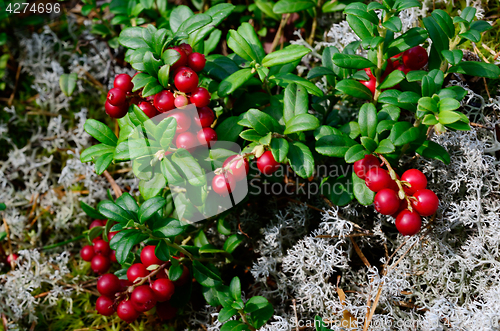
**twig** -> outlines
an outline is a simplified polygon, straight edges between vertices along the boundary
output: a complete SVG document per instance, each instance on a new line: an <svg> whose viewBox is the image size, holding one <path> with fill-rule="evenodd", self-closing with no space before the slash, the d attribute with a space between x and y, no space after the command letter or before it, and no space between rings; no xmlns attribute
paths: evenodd
<svg viewBox="0 0 500 331"><path fill-rule="evenodd" d="M278 30L276 33L276 34L272 43L271 49L270 49L269 53L273 52L282 36L283 32L283 29L287 22L290 16L290 14L283 14Z"/></svg>
<svg viewBox="0 0 500 331"><path fill-rule="evenodd" d="M494 128L493 127L489 127L478 123L471 122L469 123L471 126L478 127L490 130L494 130Z"/></svg>
<svg viewBox="0 0 500 331"><path fill-rule="evenodd" d="M5 229L7 239L8 243L9 251L9 256L13 254L12 245L10 237L10 233L8 225L6 220L4 216L3 218L3 221ZM15 263L13 259L12 258L10 264L12 269L16 268L15 267Z"/></svg>
<svg viewBox="0 0 500 331"><path fill-rule="evenodd" d="M12 104L14 99L18 84L19 80L19 78L21 70L21 64L19 64L17 70L16 75L16 79L12 94L11 93L8 103L9 108Z"/></svg>
<svg viewBox="0 0 500 331"><path fill-rule="evenodd" d="M334 235L318 235L314 238L351 238L355 237L372 236L376 234L372 233L353 233L355 234L344 235L346 236Z"/></svg>
<svg viewBox="0 0 500 331"><path fill-rule="evenodd" d="M296 299L292 299L293 307L296 323L296 331L299 331L298 326L299 324L296 306Z"/></svg>
<svg viewBox="0 0 500 331"><path fill-rule="evenodd" d="M8 322L6 317L4 313L2 313L1 316L4 329L4 330L8 330Z"/></svg>
<svg viewBox="0 0 500 331"><path fill-rule="evenodd" d="M364 255L359 247L353 238L351 237L350 239L356 252L363 262L368 268L371 268L371 265L367 259Z"/></svg>
<svg viewBox="0 0 500 331"><path fill-rule="evenodd" d="M122 191L113 178L106 169L103 174L106 178L110 184L117 198L121 196L122 195Z"/></svg>

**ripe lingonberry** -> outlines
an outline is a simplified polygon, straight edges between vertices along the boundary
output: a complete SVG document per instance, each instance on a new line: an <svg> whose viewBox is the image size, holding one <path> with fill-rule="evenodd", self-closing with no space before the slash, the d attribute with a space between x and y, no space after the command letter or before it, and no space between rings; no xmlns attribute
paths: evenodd
<svg viewBox="0 0 500 331"><path fill-rule="evenodd" d="M110 256L110 258L111 262L116 263L118 262L116 256L116 251L112 250Z"/></svg>
<svg viewBox="0 0 500 331"><path fill-rule="evenodd" d="M183 132L178 135L176 139L176 147L179 148L189 149L193 148L198 145L197 137L191 132Z"/></svg>
<svg viewBox="0 0 500 331"><path fill-rule="evenodd" d="M156 279L163 279L168 278L166 271L168 270L164 269L160 271L155 275Z"/></svg>
<svg viewBox="0 0 500 331"><path fill-rule="evenodd" d="M173 47L170 49L172 49L178 52L180 56L180 57L175 63L171 65L171 70L175 70L177 68L184 66L186 66L188 61L188 57L186 53L182 48L178 47Z"/></svg>
<svg viewBox="0 0 500 331"><path fill-rule="evenodd" d="M394 213L399 209L400 201L396 192L388 188L380 190L375 196L374 203L375 209L380 213L384 215L390 215Z"/></svg>
<svg viewBox="0 0 500 331"><path fill-rule="evenodd" d="M380 163L378 159L374 155L370 154L365 156L363 159L356 161L353 166L353 170L357 176L361 179L365 179L366 178L366 174L369 170L373 168L380 167Z"/></svg>
<svg viewBox="0 0 500 331"><path fill-rule="evenodd" d="M364 69L367 74L369 78L369 80L363 81L359 81L368 88L372 93L373 94L375 93L376 85L376 79L369 68L366 68Z"/></svg>
<svg viewBox="0 0 500 331"><path fill-rule="evenodd" d="M185 69L180 71L176 74L174 79L174 83L177 89L182 92L186 93L194 91L198 85L199 81L198 75L192 70L188 69Z"/></svg>
<svg viewBox="0 0 500 331"><path fill-rule="evenodd" d="M182 108L188 105L189 103L189 102L188 98L184 95L178 95L174 100L174 106L177 108Z"/></svg>
<svg viewBox="0 0 500 331"><path fill-rule="evenodd" d="M197 107L199 108L207 106L210 102L210 98L211 98L210 94L207 89L206 89L202 87L198 87L193 91L189 100L192 103Z"/></svg>
<svg viewBox="0 0 500 331"><path fill-rule="evenodd" d="M7 256L7 261L9 264L17 260L20 257L17 254L13 253L12 253Z"/></svg>
<svg viewBox="0 0 500 331"><path fill-rule="evenodd" d="M169 114L165 117L172 117L176 119L177 124L176 133L182 133L186 131L190 128L191 124L191 118L185 113L179 110L178 111L174 111L167 113Z"/></svg>
<svg viewBox="0 0 500 331"><path fill-rule="evenodd" d="M132 78L127 74L120 74L115 77L114 82L114 87L122 90L125 92L132 92L133 87Z"/></svg>
<svg viewBox="0 0 500 331"><path fill-rule="evenodd" d="M183 271L180 277L175 281L174 282L175 286L179 287L182 286L187 283L190 279L190 273L188 268L184 265L183 266ZM176 258L175 256L174 258Z"/></svg>
<svg viewBox="0 0 500 331"><path fill-rule="evenodd" d="M119 106L114 106L107 101L105 103L105 110L108 115L113 118L121 118L125 116L127 114L128 110L128 105L129 104L125 103Z"/></svg>
<svg viewBox="0 0 500 331"><path fill-rule="evenodd" d="M115 231L113 232L109 232L108 235L108 242L111 241L112 238L118 233L119 233L119 231Z"/></svg>
<svg viewBox="0 0 500 331"><path fill-rule="evenodd" d="M103 220L96 220L98 219L94 220L89 226L89 229L91 229L98 226L103 226L105 225L105 221Z"/></svg>
<svg viewBox="0 0 500 331"><path fill-rule="evenodd" d="M188 56L188 64L194 71L198 72L202 71L205 66L206 62L205 56L203 54L195 52Z"/></svg>
<svg viewBox="0 0 500 331"><path fill-rule="evenodd" d="M175 317L176 314L178 310L178 308L172 307L170 303L171 302L162 302L157 305L156 309L156 313L158 317L162 320L169 320Z"/></svg>
<svg viewBox="0 0 500 331"><path fill-rule="evenodd" d="M221 174L214 176L214 177L212 181L212 188L214 192L222 196L227 196L231 193L235 186L235 182L234 177L229 173L225 173L227 174Z"/></svg>
<svg viewBox="0 0 500 331"><path fill-rule="evenodd" d="M135 309L139 312L144 312L149 310L153 308L157 301L155 295L153 291L149 286L145 285L140 285L134 289L131 295L130 299Z"/></svg>
<svg viewBox="0 0 500 331"><path fill-rule="evenodd" d="M119 318L128 323L132 323L133 322L140 316L140 312L137 311L131 301L132 300L124 300L119 303L119 304L117 308L117 314Z"/></svg>
<svg viewBox="0 0 500 331"><path fill-rule="evenodd" d="M406 74L412 70L406 66L402 63L399 62L401 61L396 60L393 65L395 69L403 72Z"/></svg>
<svg viewBox="0 0 500 331"><path fill-rule="evenodd" d="M238 155L234 155L229 157L224 161L223 166L225 169L229 164L229 170L228 170L233 176L236 181L241 181L239 180L245 179L249 171L249 163L247 159L245 158L238 157L238 159L234 161L231 160L235 159Z"/></svg>
<svg viewBox="0 0 500 331"><path fill-rule="evenodd" d="M156 108L149 102L143 101L139 103L138 107L150 118L152 118L156 116L157 115L157 111Z"/></svg>
<svg viewBox="0 0 500 331"><path fill-rule="evenodd" d="M401 212L404 210L408 209L408 201L405 199L401 200L400 199L399 207L397 211L391 215L392 217L396 218L399 214Z"/></svg>
<svg viewBox="0 0 500 331"><path fill-rule="evenodd" d="M260 171L264 174L266 175L270 175L274 173L280 166L280 163L277 162L274 157L271 151L265 151L257 160L257 166Z"/></svg>
<svg viewBox="0 0 500 331"><path fill-rule="evenodd" d="M213 145L217 140L217 136L216 131L209 127L205 128L202 128L197 134L197 138L199 143L204 146L213 147Z"/></svg>
<svg viewBox="0 0 500 331"><path fill-rule="evenodd" d="M208 107L200 107L202 108L198 108L198 117L195 117L195 121L197 125L203 127L201 128L210 127L215 119L215 115L213 111Z"/></svg>
<svg viewBox="0 0 500 331"><path fill-rule="evenodd" d="M132 286L134 284L128 280L122 279L118 280L120 281L120 292L123 292L128 289L128 287Z"/></svg>
<svg viewBox="0 0 500 331"><path fill-rule="evenodd" d="M427 52L422 46L416 46L412 48L405 51L402 56L403 64L407 67L413 70L417 70L420 69L426 65L428 61L428 56Z"/></svg>
<svg viewBox="0 0 500 331"><path fill-rule="evenodd" d="M143 248L141 252L140 257L141 261L146 268L150 266L151 265L160 265L164 262L157 258L155 254L155 250L156 246L152 245L148 245Z"/></svg>
<svg viewBox="0 0 500 331"><path fill-rule="evenodd" d="M111 253L111 249L110 248L109 243L101 239L99 240L97 240L94 244L94 250L96 254L107 256Z"/></svg>
<svg viewBox="0 0 500 331"><path fill-rule="evenodd" d="M179 45L179 49L180 48L184 51L187 56L191 55L193 50L191 46L192 45L190 45L186 43L183 43Z"/></svg>
<svg viewBox="0 0 500 331"><path fill-rule="evenodd" d="M126 92L119 88L113 88L108 92L107 97L107 101L111 104L115 106L119 106L125 103L126 101Z"/></svg>
<svg viewBox="0 0 500 331"><path fill-rule="evenodd" d="M92 260L95 255L94 247L91 245L87 245L83 247L80 252L81 258L85 261L89 262L92 261Z"/></svg>
<svg viewBox="0 0 500 331"><path fill-rule="evenodd" d="M154 100L154 105L159 112L166 112L175 108L174 101L174 94L171 92L167 90L163 90L155 95Z"/></svg>
<svg viewBox="0 0 500 331"><path fill-rule="evenodd" d="M161 302L169 300L174 293L175 291L175 286L173 282L166 278L162 278L155 280L151 287L155 295L156 301Z"/></svg>
<svg viewBox="0 0 500 331"><path fill-rule="evenodd" d="M133 283L137 278L142 277L146 277L150 273L142 263L137 263L130 266L127 271L127 279L131 282Z"/></svg>
<svg viewBox="0 0 500 331"><path fill-rule="evenodd" d="M112 316L115 311L113 304L114 306L114 301L113 299L106 296L101 296L97 299L96 304L96 309L99 314L105 316Z"/></svg>
<svg viewBox="0 0 500 331"><path fill-rule="evenodd" d="M115 275L110 273L101 276L98 280L97 285L97 289L100 294L106 296L110 297L114 297L114 294L120 291L121 287L119 278Z"/></svg>
<svg viewBox="0 0 500 331"><path fill-rule="evenodd" d="M371 168L366 174L365 182L368 188L373 191L376 192L386 188L391 188L392 183L394 182L390 176L387 170L380 168Z"/></svg>
<svg viewBox="0 0 500 331"><path fill-rule="evenodd" d="M423 189L416 192L413 196L416 200L410 199L412 206L420 215L425 216L431 216L438 210L439 200L436 194L432 191L428 189Z"/></svg>
<svg viewBox="0 0 500 331"><path fill-rule="evenodd" d="M421 227L421 218L419 214L415 211L411 212L408 210L402 210L396 218L395 224L397 229L402 235L406 236L410 236L415 234L419 232Z"/></svg>
<svg viewBox="0 0 500 331"><path fill-rule="evenodd" d="M103 274L107 272L109 270L111 263L110 259L108 257L101 255L96 255L92 258L91 263L91 268L95 273L99 274Z"/></svg>
<svg viewBox="0 0 500 331"><path fill-rule="evenodd" d="M427 179L425 175L420 171L416 169L411 169L404 172L401 178L402 181L407 181L410 185L409 187L404 185L403 184L403 188L407 195L412 195L418 191L418 190L425 189L427 185Z"/></svg>

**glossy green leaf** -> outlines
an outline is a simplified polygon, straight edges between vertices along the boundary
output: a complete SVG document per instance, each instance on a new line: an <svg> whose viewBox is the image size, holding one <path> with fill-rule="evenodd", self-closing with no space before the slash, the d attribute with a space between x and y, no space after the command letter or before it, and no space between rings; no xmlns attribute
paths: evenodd
<svg viewBox="0 0 500 331"><path fill-rule="evenodd" d="M311 8L315 6L315 2L314 2L310 0L297 0L299 1L291 0L280 0L274 5L273 9L274 13L279 14L295 13L304 10Z"/></svg>
<svg viewBox="0 0 500 331"><path fill-rule="evenodd" d="M365 180L361 179L353 172L352 174L353 190L353 194L360 204L367 206L371 205L372 204L374 200L375 192L371 191L366 185Z"/></svg>
<svg viewBox="0 0 500 331"><path fill-rule="evenodd" d="M226 78L220 83L218 93L219 91L219 95L223 97L233 93L236 89L240 87L251 78L253 74L251 69L243 69L237 71Z"/></svg>
<svg viewBox="0 0 500 331"><path fill-rule="evenodd" d="M298 142L290 142L289 147L288 158L292 169L297 175L303 178L308 178L313 175L314 169L314 159L310 150L307 146L302 143Z"/></svg>
<svg viewBox="0 0 500 331"><path fill-rule="evenodd" d="M61 89L62 92L67 96L71 96L75 89L78 78L78 74L76 73L73 73L69 74L62 74L59 79L59 85Z"/></svg>
<svg viewBox="0 0 500 331"><path fill-rule="evenodd" d="M300 45L290 45L281 50L275 51L265 56L262 61L263 66L269 67L286 64L300 59L311 51L310 49L304 46Z"/></svg>

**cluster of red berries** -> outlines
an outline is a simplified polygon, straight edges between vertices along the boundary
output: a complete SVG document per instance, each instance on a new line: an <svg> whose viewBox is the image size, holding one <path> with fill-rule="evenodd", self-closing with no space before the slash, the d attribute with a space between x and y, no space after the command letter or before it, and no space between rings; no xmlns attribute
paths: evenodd
<svg viewBox="0 0 500 331"><path fill-rule="evenodd" d="M427 180L424 174L420 171L416 169L407 170L401 177L397 176L405 195L400 195L400 189L396 181L392 179L388 171L382 168L378 159L372 155L366 155L364 158L354 163L354 172L360 178L365 180L365 183L370 190L376 192L374 203L375 209L380 213L384 215L391 215L396 218L396 227L401 234L406 235L413 235L419 232L421 227L421 216L431 216L437 211L439 203L439 199L433 191L426 189L427 185ZM408 200L411 205L411 211L408 205Z"/></svg>
<svg viewBox="0 0 500 331"><path fill-rule="evenodd" d="M172 48L181 56L170 68L172 73L174 89L166 89L152 96L143 99L140 92L132 93L133 86L132 79L128 74L117 75L114 82L114 88L109 91L105 107L107 114L115 118L121 118L128 112L129 102L137 105L150 119L161 113L167 113L167 117L174 117L177 122L177 128L175 142L177 148L190 149L200 145L210 146L212 142L217 141L217 133L210 127L216 118L212 109L208 107L211 97L207 89L198 86L199 80L197 73L205 68L206 61L204 55L193 51L191 46L186 43ZM189 104L196 105L198 116L191 116L181 110ZM194 119L195 125L191 125Z"/></svg>
<svg viewBox="0 0 500 331"><path fill-rule="evenodd" d="M427 64L428 60L428 55L426 51L423 47L419 46L414 47L396 55L390 58L387 62L387 66L382 76L382 81L388 75L395 70L400 70L406 74L413 70L419 70ZM369 88L373 95L375 93L376 85L376 80L369 67L364 69L370 79L366 81L359 81L364 85ZM395 88L398 88L397 84Z"/></svg>
<svg viewBox="0 0 500 331"><path fill-rule="evenodd" d="M120 280L115 274L107 274L103 275L98 279L97 286L97 290L101 295L97 300L96 305L96 309L99 314L106 316L110 316L116 312L119 318L128 323L135 321L142 313L150 310L156 307L156 313L159 318L163 320L173 319L177 312L177 308L173 307L169 301L174 293L176 286L181 286L185 284L189 281L189 270L185 265L181 277L175 281L171 281L167 275L166 270L163 266L164 262L157 258L155 254L155 246L150 245L144 247L140 255L141 263L132 264L127 271L127 280ZM148 267L156 265L157 269L149 272ZM150 285L144 285L147 280Z"/></svg>
<svg viewBox="0 0 500 331"><path fill-rule="evenodd" d="M108 235L108 242L102 239L102 236L99 236L93 239L93 245L87 245L82 248L80 252L81 257L84 261L91 262L91 268L95 273L99 274L103 274L107 272L111 266L111 262L117 263L116 256L116 252L109 247L109 242L118 231L114 232L110 232ZM105 226L107 220L95 220L90 224L89 229L99 226Z"/></svg>

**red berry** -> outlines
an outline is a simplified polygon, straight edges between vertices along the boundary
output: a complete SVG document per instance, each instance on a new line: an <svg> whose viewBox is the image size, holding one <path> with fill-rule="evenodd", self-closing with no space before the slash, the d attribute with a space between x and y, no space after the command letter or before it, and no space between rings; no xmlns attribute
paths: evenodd
<svg viewBox="0 0 500 331"><path fill-rule="evenodd" d="M149 118L155 117L157 115L157 111L155 107L149 102L148 102L142 101L144 102L140 102L138 106Z"/></svg>
<svg viewBox="0 0 500 331"><path fill-rule="evenodd" d="M113 88L108 92L107 97L107 101L111 104L115 106L119 106L125 103L126 101L126 92L121 89L117 88Z"/></svg>
<svg viewBox="0 0 500 331"><path fill-rule="evenodd" d="M202 71L205 66L206 62L205 56L203 54L195 52L188 56L188 64L194 71L198 72Z"/></svg>
<svg viewBox="0 0 500 331"><path fill-rule="evenodd" d="M276 162L276 161L273 156L271 151L265 151L257 160L257 166L260 171L264 174L266 175L270 175L272 174L280 167L280 163Z"/></svg>
<svg viewBox="0 0 500 331"><path fill-rule="evenodd" d="M140 256L141 261L146 268L151 265L160 265L164 262L157 258L155 254L155 250L156 246L150 245L143 247Z"/></svg>
<svg viewBox="0 0 500 331"><path fill-rule="evenodd" d="M120 302L117 308L117 314L119 318L128 323L132 323L134 321L140 316L140 312L137 311L131 301L132 300L125 300Z"/></svg>
<svg viewBox="0 0 500 331"><path fill-rule="evenodd" d="M217 136L216 131L209 127L206 128L202 128L197 134L197 137L200 144L205 146L208 144L209 148L213 146L213 145L217 140Z"/></svg>
<svg viewBox="0 0 500 331"><path fill-rule="evenodd" d="M85 261L89 262L92 261L92 260L95 255L94 247L91 245L87 245L83 247L80 252L81 258Z"/></svg>
<svg viewBox="0 0 500 331"><path fill-rule="evenodd" d="M164 303L159 303L156 308L156 313L161 320L169 320L175 317L176 314L178 310L177 308L171 306L170 302L162 302Z"/></svg>
<svg viewBox="0 0 500 331"><path fill-rule="evenodd" d="M118 233L119 233L119 231L115 231L113 232L109 232L108 235L108 241L110 242L113 237Z"/></svg>
<svg viewBox="0 0 500 331"><path fill-rule="evenodd" d="M428 61L428 56L427 52L422 46L416 46L412 48L405 51L402 56L403 64L407 67L413 70L417 70L420 69L426 65Z"/></svg>
<svg viewBox="0 0 500 331"><path fill-rule="evenodd" d="M174 101L174 97L173 93L167 90L164 90L155 95L154 100L154 105L159 112L166 112L175 108Z"/></svg>
<svg viewBox="0 0 500 331"><path fill-rule="evenodd" d="M129 281L133 283L137 278L142 277L146 277L150 273L142 263L137 263L132 265L131 265L127 271L127 277Z"/></svg>
<svg viewBox="0 0 500 331"><path fill-rule="evenodd" d="M134 289L131 295L130 299L135 309L139 312L144 312L149 310L153 308L157 301L155 295L153 291L149 286L145 285L140 285Z"/></svg>
<svg viewBox="0 0 500 331"><path fill-rule="evenodd" d="M127 74L120 74L115 77L114 82L114 87L122 90L125 92L132 92L133 87L132 78Z"/></svg>
<svg viewBox="0 0 500 331"><path fill-rule="evenodd" d="M103 274L107 272L109 270L111 263L110 259L108 257L101 255L96 255L92 258L91 263L91 267L94 272L98 274Z"/></svg>
<svg viewBox="0 0 500 331"><path fill-rule="evenodd" d="M376 192L386 188L390 188L393 181L389 174L387 170L380 168L374 168L369 170L366 174L365 182L368 188L373 191Z"/></svg>
<svg viewBox="0 0 500 331"><path fill-rule="evenodd" d="M112 250L110 256L110 258L111 262L116 263L118 263L116 256L116 251Z"/></svg>
<svg viewBox="0 0 500 331"><path fill-rule="evenodd" d="M380 190L375 196L374 203L375 209L380 213L384 215L390 215L394 213L399 209L400 201L396 192L388 188Z"/></svg>
<svg viewBox="0 0 500 331"><path fill-rule="evenodd" d="M165 117L172 117L176 119L177 123L176 133L182 133L186 131L190 128L191 124L191 119L186 113L179 110L176 111L174 111L167 113L169 114Z"/></svg>
<svg viewBox="0 0 500 331"><path fill-rule="evenodd" d="M121 287L119 278L115 275L110 273L101 276L98 280L97 285L97 289L100 294L104 296L113 297L114 297L114 294L120 291Z"/></svg>
<svg viewBox="0 0 500 331"><path fill-rule="evenodd" d="M364 69L367 74L369 78L369 80L363 81L359 81L368 88L372 93L373 94L375 93L376 85L376 79L369 68L366 68Z"/></svg>
<svg viewBox="0 0 500 331"><path fill-rule="evenodd" d="M7 261L9 264L17 260L20 257L17 254L13 253L11 255L10 253L7 257Z"/></svg>
<svg viewBox="0 0 500 331"><path fill-rule="evenodd" d="M113 118L120 118L124 117L127 113L129 108L127 103L125 103L119 106L114 106L107 101L105 103L105 110L108 115Z"/></svg>
<svg viewBox="0 0 500 331"><path fill-rule="evenodd" d="M395 224L397 229L402 235L409 236L413 235L419 232L421 228L421 218L419 214L415 211L411 212L408 210L402 210L396 218Z"/></svg>
<svg viewBox="0 0 500 331"><path fill-rule="evenodd" d="M195 121L197 125L203 127L203 128L211 126L215 119L215 115L213 111L208 107L200 107L202 108L198 108L198 117L195 117Z"/></svg>
<svg viewBox="0 0 500 331"><path fill-rule="evenodd" d="M239 181L245 179L248 174L249 170L249 163L247 159L246 158L242 158L237 155L234 155L229 157L224 161L223 166L225 169L229 164L229 171L233 176L236 181ZM231 162L234 158L238 157L238 159L232 162Z"/></svg>
<svg viewBox="0 0 500 331"><path fill-rule="evenodd" d="M99 314L105 316L110 316L114 314L115 310L113 304L114 306L114 300L111 298L105 296L101 296L97 299L96 304L96 309Z"/></svg>
<svg viewBox="0 0 500 331"><path fill-rule="evenodd" d="M97 240L94 244L94 250L96 254L100 255L107 256L111 253L111 249L110 248L109 243L101 239L99 240Z"/></svg>
<svg viewBox="0 0 500 331"><path fill-rule="evenodd" d="M188 268L184 265L183 268L183 272L179 278L175 281L174 282L175 286L179 287L182 286L187 283L190 279L190 273ZM174 258L176 258L175 256Z"/></svg>
<svg viewBox="0 0 500 331"><path fill-rule="evenodd" d="M402 199L404 200L400 200L399 207L397 211L391 215L392 217L396 218L399 214L402 211L408 209L408 203L407 199Z"/></svg>
<svg viewBox="0 0 500 331"><path fill-rule="evenodd" d="M366 177L366 173L371 169L380 167L380 163L378 159L374 155L370 154L365 156L363 159L356 161L353 166L353 170L357 176L361 179L365 179Z"/></svg>
<svg viewBox="0 0 500 331"><path fill-rule="evenodd" d="M121 279L119 280L120 284L120 292L123 292L129 288L127 287L134 285L129 280Z"/></svg>
<svg viewBox="0 0 500 331"><path fill-rule="evenodd" d="M178 108L182 108L188 105L189 103L189 101L187 97L183 95L179 95L175 98L174 103L175 107Z"/></svg>
<svg viewBox="0 0 500 331"><path fill-rule="evenodd" d="M192 45L190 45L186 43L183 43L179 45L179 49L180 48L184 51L187 56L191 55L191 54L193 50L191 46Z"/></svg>
<svg viewBox="0 0 500 331"><path fill-rule="evenodd" d="M417 200L410 199L412 206L420 215L425 216L431 216L438 210L439 200L436 194L432 191L428 189L423 189L416 192L413 196Z"/></svg>
<svg viewBox="0 0 500 331"><path fill-rule="evenodd" d="M102 240L102 237L100 236L97 237L92 240L93 245L94 244L99 240Z"/></svg>
<svg viewBox="0 0 500 331"><path fill-rule="evenodd" d="M188 57L185 51L180 47L173 47L170 49L173 49L177 51L179 53L180 57L171 67L171 70L175 70L177 68L184 66L186 66L188 62Z"/></svg>
<svg viewBox="0 0 500 331"><path fill-rule="evenodd" d="M235 182L234 177L229 173L225 173L227 174L221 174L214 176L213 180L212 181L212 188L214 192L222 196L228 196L230 192L231 193L235 186Z"/></svg>
<svg viewBox="0 0 500 331"><path fill-rule="evenodd" d="M192 148L198 145L198 142L196 136L191 132L183 132L178 135L176 139L176 144L177 148L191 149Z"/></svg>
<svg viewBox="0 0 500 331"><path fill-rule="evenodd" d="M156 279L163 279L167 278L168 280L167 272L166 274L166 269L164 269L160 271L155 275Z"/></svg>
<svg viewBox="0 0 500 331"><path fill-rule="evenodd" d="M420 171L416 169L410 169L403 173L401 180L407 182L411 185L409 187L404 185L403 184L404 191L405 191L407 195L412 195L418 191L418 190L425 189L427 185L427 179L425 175Z"/></svg>
<svg viewBox="0 0 500 331"><path fill-rule="evenodd" d="M197 87L192 93L190 98L190 102L194 104L195 106L199 108L207 106L210 102L211 97L210 94L207 89L206 89L202 87Z"/></svg>
<svg viewBox="0 0 500 331"><path fill-rule="evenodd" d="M154 282L151 287L154 293L155 297L158 302L161 302L169 300L174 293L175 291L175 286L173 282L166 278L161 278L154 281Z"/></svg>
<svg viewBox="0 0 500 331"><path fill-rule="evenodd" d="M91 229L98 226L105 226L105 221L103 220L95 220L89 225L89 229Z"/></svg>
<svg viewBox="0 0 500 331"><path fill-rule="evenodd" d="M406 66L398 61L394 61L394 66L395 70L399 70L405 73L406 74L412 70Z"/></svg>
<svg viewBox="0 0 500 331"><path fill-rule="evenodd" d="M175 75L174 82L176 88L180 91L186 93L194 91L198 85L199 81L198 76L194 71L189 69L185 69L180 71Z"/></svg>

